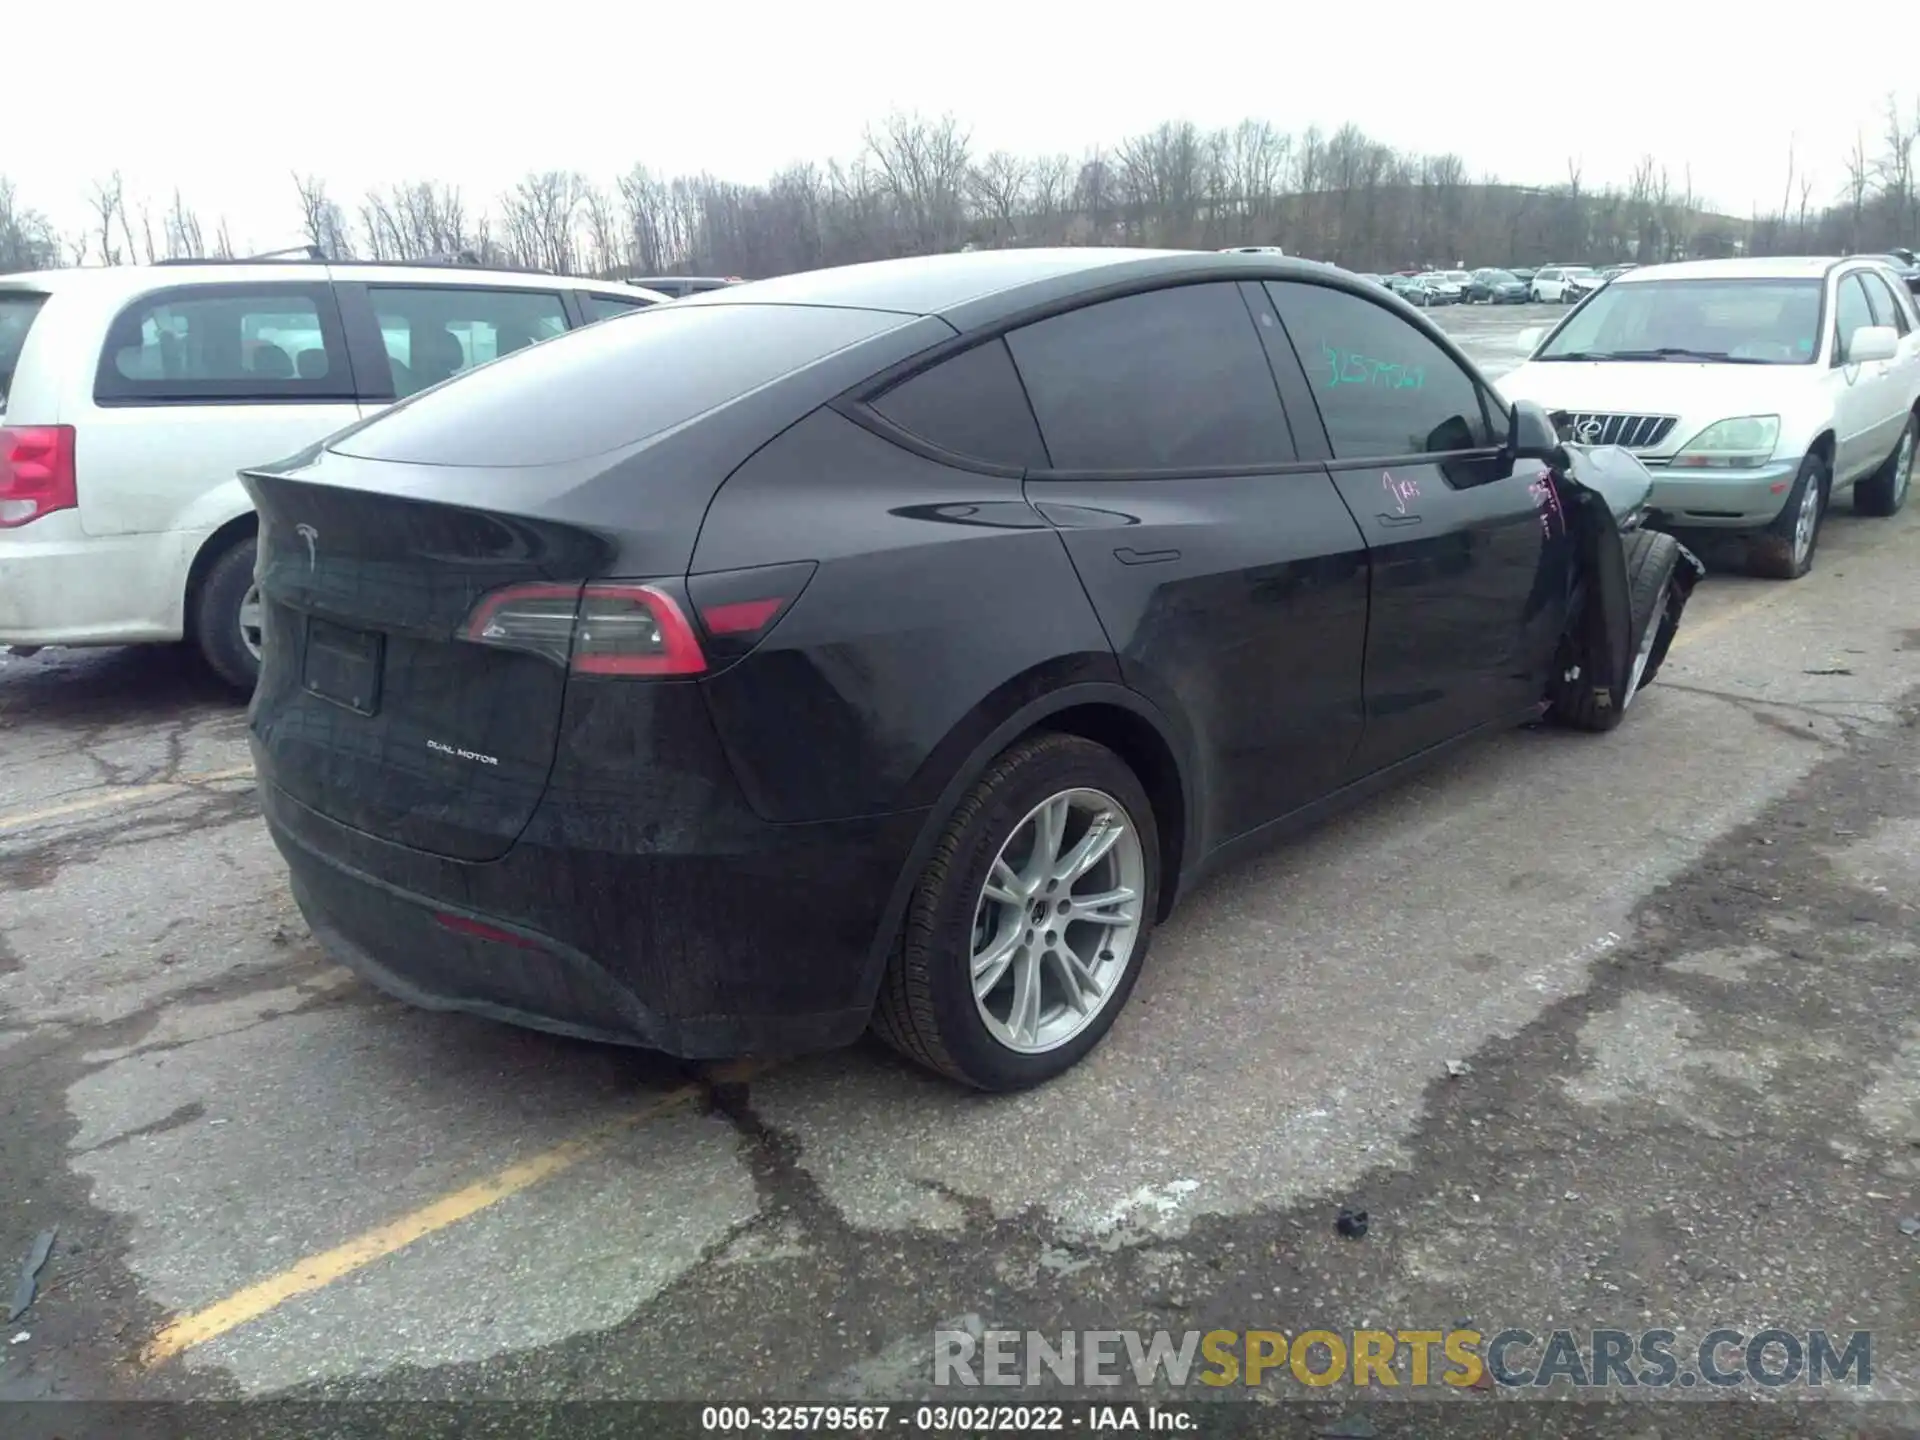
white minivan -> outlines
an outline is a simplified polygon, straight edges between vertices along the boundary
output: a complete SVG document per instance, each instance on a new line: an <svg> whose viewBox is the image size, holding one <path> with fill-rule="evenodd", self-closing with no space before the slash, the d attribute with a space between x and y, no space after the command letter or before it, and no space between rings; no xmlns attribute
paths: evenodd
<svg viewBox="0 0 1920 1440"><path fill-rule="evenodd" d="M669 298L629 284L439 263L397 265L309 260L169 263L0 275L0 643L19 652L44 647L192 641L222 680L249 692L259 668L259 614L253 590L254 516L236 471L290 455L393 402L510 351Z"/></svg>

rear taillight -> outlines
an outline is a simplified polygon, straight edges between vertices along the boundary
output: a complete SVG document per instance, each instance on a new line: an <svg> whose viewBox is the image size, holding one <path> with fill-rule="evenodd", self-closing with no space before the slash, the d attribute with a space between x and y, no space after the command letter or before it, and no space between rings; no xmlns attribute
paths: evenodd
<svg viewBox="0 0 1920 1440"><path fill-rule="evenodd" d="M532 583L510 586L484 596L461 629L461 637L472 642L539 655L578 674L617 677L696 676L723 665L752 649L789 609L817 568L812 561L698 575L685 582L689 608L667 582Z"/></svg>
<svg viewBox="0 0 1920 1440"><path fill-rule="evenodd" d="M72 426L0 427L0 528L16 528L55 511L78 508L75 469L75 432Z"/></svg>
<svg viewBox="0 0 1920 1440"><path fill-rule="evenodd" d="M656 584L613 582L581 586L540 583L511 586L484 596L462 629L463 638L478 643L540 655L581 674L609 676L686 676L704 672L707 660L677 600Z"/></svg>

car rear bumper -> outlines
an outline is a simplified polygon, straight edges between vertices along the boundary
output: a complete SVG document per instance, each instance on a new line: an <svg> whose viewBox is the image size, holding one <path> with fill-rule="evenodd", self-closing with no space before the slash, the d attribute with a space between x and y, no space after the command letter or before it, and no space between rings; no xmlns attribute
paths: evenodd
<svg viewBox="0 0 1920 1440"><path fill-rule="evenodd" d="M196 537L183 532L114 536L86 536L77 512L62 510L17 529L0 530L0 643L25 646L90 645L175 641L182 637L185 583Z"/></svg>
<svg viewBox="0 0 1920 1440"><path fill-rule="evenodd" d="M270 832L289 866L293 895L322 946L337 960L396 997L424 1008L465 1012L549 1032L651 1048L691 1060L828 1049L856 1038L868 1020L877 973L871 963L882 914L925 814L919 812L854 821L773 826L731 806L696 831L678 824L623 827L634 842L626 851L604 849L591 817L544 804L517 845L497 862L463 862L387 842L331 820L279 790L256 741L263 808ZM668 849L646 835L664 830L676 835Z"/></svg>
<svg viewBox="0 0 1920 1440"><path fill-rule="evenodd" d="M1665 524L1683 528L1753 529L1769 525L1783 508L1798 472L1798 462L1785 460L1747 471L1676 471L1666 467L1652 468L1655 482L1648 504Z"/></svg>

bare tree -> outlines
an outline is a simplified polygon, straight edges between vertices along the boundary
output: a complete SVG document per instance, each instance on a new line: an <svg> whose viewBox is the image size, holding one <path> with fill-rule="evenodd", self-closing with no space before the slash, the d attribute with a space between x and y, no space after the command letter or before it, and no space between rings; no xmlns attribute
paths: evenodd
<svg viewBox="0 0 1920 1440"><path fill-rule="evenodd" d="M586 181L576 172L548 171L525 176L501 201L508 249L520 263L556 274L566 275L575 273L579 223L587 189Z"/></svg>
<svg viewBox="0 0 1920 1440"><path fill-rule="evenodd" d="M969 172L969 138L955 117L946 114L935 120L895 113L877 130L870 127L865 135L866 153L883 179L914 253L929 253L954 247L959 241L967 218L966 203Z"/></svg>
<svg viewBox="0 0 1920 1440"><path fill-rule="evenodd" d="M0 175L0 274L54 268L62 262L62 249L60 240L51 223L43 213L27 207L18 200L14 183Z"/></svg>
<svg viewBox="0 0 1920 1440"><path fill-rule="evenodd" d="M969 181L972 192L980 208L986 215L995 242L1015 239L1019 219L1025 212L1029 197L1028 191L1033 169L1030 161L1002 150L991 153L971 174Z"/></svg>
<svg viewBox="0 0 1920 1440"><path fill-rule="evenodd" d="M165 221L166 246L168 258L201 258L207 253L198 216L184 201L181 193L177 187L174 192L172 204Z"/></svg>
<svg viewBox="0 0 1920 1440"><path fill-rule="evenodd" d="M123 181L117 169L108 179L94 181L89 202L96 218L97 228L95 233L103 265L114 266L123 263L124 251L114 236L115 222L119 220L121 231L125 233Z"/></svg>
<svg viewBox="0 0 1920 1440"><path fill-rule="evenodd" d="M302 230L308 244L314 247L327 259L342 260L353 258L354 250L349 226L340 205L329 197L326 181L316 176L302 176L296 172L293 177L302 210Z"/></svg>

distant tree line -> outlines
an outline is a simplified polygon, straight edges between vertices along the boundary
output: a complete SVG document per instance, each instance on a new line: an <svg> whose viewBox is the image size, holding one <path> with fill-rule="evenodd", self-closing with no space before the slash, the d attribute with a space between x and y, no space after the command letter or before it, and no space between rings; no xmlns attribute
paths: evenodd
<svg viewBox="0 0 1920 1440"><path fill-rule="evenodd" d="M288 208L306 242L330 257L387 260L451 257L573 274L717 273L759 277L823 266L976 246L1121 244L1194 249L1265 243L1363 271L1423 265L1655 261L1696 255L1867 252L1920 239L1914 154L1920 119L1889 98L1880 137L1857 136L1837 191L1790 149L1781 205L1743 218L1715 214L1696 191L1693 173L1647 155L1622 183L1591 184L1576 159L1556 184L1519 185L1472 177L1460 156L1406 154L1374 141L1355 125L1288 134L1259 119L1212 131L1176 121L1080 156L979 152L959 119L898 113L867 129L852 159L793 165L759 185L634 168L607 187L566 169L531 173L490 203L471 203L458 187L432 180L398 182L353 200L333 195L324 176L294 174ZM178 190L158 201L130 196L118 171L88 187L89 222L63 233L0 176L0 271L233 255L225 219L206 225Z"/></svg>

